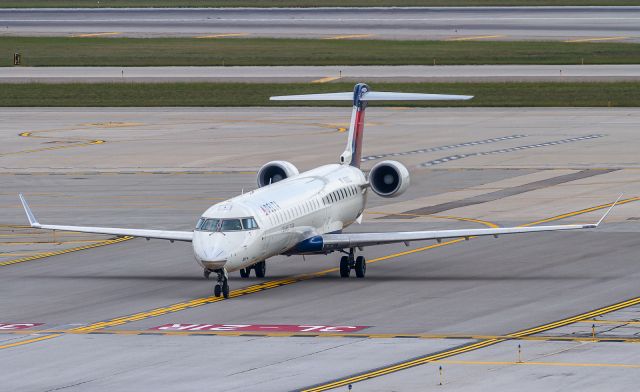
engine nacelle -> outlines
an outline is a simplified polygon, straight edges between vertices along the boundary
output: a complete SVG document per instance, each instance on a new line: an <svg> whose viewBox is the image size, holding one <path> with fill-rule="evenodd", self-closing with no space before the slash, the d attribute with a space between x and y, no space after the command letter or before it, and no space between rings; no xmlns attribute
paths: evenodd
<svg viewBox="0 0 640 392"><path fill-rule="evenodd" d="M402 164L396 161L387 160L378 163L370 170L368 179L371 189L378 195L384 197L393 197L401 195L408 187L410 183L410 177L408 169Z"/></svg>
<svg viewBox="0 0 640 392"><path fill-rule="evenodd" d="M285 161L271 161L261 167L257 175L257 181L259 188L285 179L299 174L298 170L292 163Z"/></svg>

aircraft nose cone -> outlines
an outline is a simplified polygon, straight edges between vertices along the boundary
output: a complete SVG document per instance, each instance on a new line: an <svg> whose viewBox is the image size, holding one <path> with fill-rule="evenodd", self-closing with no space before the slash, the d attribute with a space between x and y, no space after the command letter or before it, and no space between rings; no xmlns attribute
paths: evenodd
<svg viewBox="0 0 640 392"><path fill-rule="evenodd" d="M223 268L228 259L228 254L222 246L208 237L198 236L194 237L193 246L194 253L198 261L202 263L205 267L213 270Z"/></svg>

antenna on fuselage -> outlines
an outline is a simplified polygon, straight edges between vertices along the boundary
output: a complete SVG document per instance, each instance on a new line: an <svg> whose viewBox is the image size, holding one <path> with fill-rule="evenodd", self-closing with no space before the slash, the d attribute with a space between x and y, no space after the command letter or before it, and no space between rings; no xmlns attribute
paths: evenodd
<svg viewBox="0 0 640 392"><path fill-rule="evenodd" d="M474 96L462 95L454 95L434 94L387 92L381 92L371 91L368 85L363 83L359 83L354 86L354 92L348 92L278 96L272 96L269 100L278 101L342 101L347 100L353 102L353 109L350 124L347 144L345 149L340 158L340 163L354 166L359 168L362 154L362 146L364 123L364 114L368 101L399 101L422 100L426 101L439 100L469 100Z"/></svg>

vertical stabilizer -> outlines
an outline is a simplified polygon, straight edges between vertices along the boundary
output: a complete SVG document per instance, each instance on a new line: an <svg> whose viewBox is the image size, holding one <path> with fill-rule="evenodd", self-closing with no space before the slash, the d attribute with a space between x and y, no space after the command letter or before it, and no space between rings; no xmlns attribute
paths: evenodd
<svg viewBox="0 0 640 392"><path fill-rule="evenodd" d="M363 83L355 84L353 96L353 107L349 130L348 139L346 147L340 158L340 162L343 164L347 164L356 167L360 167L362 152L362 144L364 129L364 122L365 110L367 106L367 101L361 98L369 91L369 87Z"/></svg>

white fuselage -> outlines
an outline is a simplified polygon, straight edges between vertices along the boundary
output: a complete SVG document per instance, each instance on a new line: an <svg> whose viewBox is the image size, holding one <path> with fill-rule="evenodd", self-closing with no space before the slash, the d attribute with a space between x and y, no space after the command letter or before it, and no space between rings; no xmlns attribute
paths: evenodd
<svg viewBox="0 0 640 392"><path fill-rule="evenodd" d="M258 228L248 229L243 226L243 230L224 230L225 224L220 224L217 229L195 230L192 244L196 259L203 267L211 270L224 269L229 272L245 268L270 257L294 251L297 244L317 235L340 231L354 222L362 213L366 204L367 180L360 169L349 165L330 164L322 166L214 205L203 214L202 220L210 219L229 220L229 228L235 219L254 218Z"/></svg>

